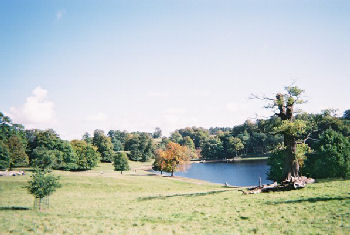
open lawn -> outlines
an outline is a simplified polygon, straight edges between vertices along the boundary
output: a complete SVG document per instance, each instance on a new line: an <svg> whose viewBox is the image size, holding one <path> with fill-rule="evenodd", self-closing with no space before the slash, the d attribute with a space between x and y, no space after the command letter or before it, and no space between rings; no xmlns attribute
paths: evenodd
<svg viewBox="0 0 350 235"><path fill-rule="evenodd" d="M33 197L23 189L30 175L11 177L0 177L0 234L39 234L43 233L54 234L146 234L249 234L350 234L350 180L321 181L306 188L298 191L282 192L252 195L244 195L236 189L208 183L202 181L158 176L143 171L145 164L139 163L131 163L132 170L122 174L112 171L112 164L102 164L96 169L85 172L67 172L55 171L54 173L61 176L62 187L50 197L50 208L40 212L32 209Z"/></svg>

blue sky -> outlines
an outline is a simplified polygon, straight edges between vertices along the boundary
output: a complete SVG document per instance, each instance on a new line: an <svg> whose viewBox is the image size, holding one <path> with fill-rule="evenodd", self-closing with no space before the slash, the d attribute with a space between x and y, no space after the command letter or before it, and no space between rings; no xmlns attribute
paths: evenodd
<svg viewBox="0 0 350 235"><path fill-rule="evenodd" d="M263 117L272 114L262 108L262 102L248 99L251 93L271 95L294 82L306 91L305 96L309 102L301 107L308 112L319 112L323 109L332 108L338 109L340 114L349 107L350 68L350 1L207 1L203 0L165 1L32 1L28 4L24 1L0 1L0 110L8 115L16 122L22 123L28 128L53 128L65 139L80 138L83 133L99 128L107 131L111 129L151 131L158 125L165 134L186 126L234 126L256 116Z"/></svg>

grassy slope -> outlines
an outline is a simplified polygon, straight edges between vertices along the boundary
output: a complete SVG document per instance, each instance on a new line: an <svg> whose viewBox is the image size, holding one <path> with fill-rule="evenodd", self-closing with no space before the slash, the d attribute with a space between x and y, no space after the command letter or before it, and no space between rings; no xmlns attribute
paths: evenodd
<svg viewBox="0 0 350 235"><path fill-rule="evenodd" d="M0 177L0 233L33 234L43 233L58 234L66 233L71 234L174 234L245 234L249 233L266 234L327 234L350 234L350 180L342 180L329 182L325 181L309 186L305 189L297 191L252 195L244 195L236 189L226 189L220 186L194 180L189 181L168 177L152 176L141 170L127 172L123 175L113 172L111 166L103 163L98 169L87 172L54 172L61 177L62 187L50 197L51 208L41 213L31 209L33 202L33 197L25 192L24 185L30 176L18 177ZM19 207L30 208L27 210L13 210L12 207ZM133 169L144 167L140 164L132 164Z"/></svg>

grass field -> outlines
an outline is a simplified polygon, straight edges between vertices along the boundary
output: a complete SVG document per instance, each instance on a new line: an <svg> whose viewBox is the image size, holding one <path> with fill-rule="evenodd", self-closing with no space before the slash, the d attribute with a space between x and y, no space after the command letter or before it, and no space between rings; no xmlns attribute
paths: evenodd
<svg viewBox="0 0 350 235"><path fill-rule="evenodd" d="M94 170L86 172L65 172L55 171L54 173L61 176L62 187L50 197L50 208L40 212L32 209L33 197L27 193L24 187L30 176L0 177L0 234L152 234L310 234L350 234L350 180L344 180L322 181L299 191L282 192L252 195L244 195L236 189L228 188L196 180L156 176L142 170L146 165L139 163L132 163L132 170L123 174L113 171L111 164L102 164Z"/></svg>

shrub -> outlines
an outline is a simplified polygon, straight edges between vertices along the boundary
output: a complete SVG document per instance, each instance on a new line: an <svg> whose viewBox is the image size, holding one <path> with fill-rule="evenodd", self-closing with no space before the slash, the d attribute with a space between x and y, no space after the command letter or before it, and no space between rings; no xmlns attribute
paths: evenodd
<svg viewBox="0 0 350 235"><path fill-rule="evenodd" d="M31 179L26 187L29 193L30 193L37 199L39 199L39 210L41 210L41 206L42 200L43 198L48 196L55 192L57 188L61 187L60 183L59 182L59 177L54 176L50 174L48 174L49 172L45 170L42 170L36 169L31 177Z"/></svg>

